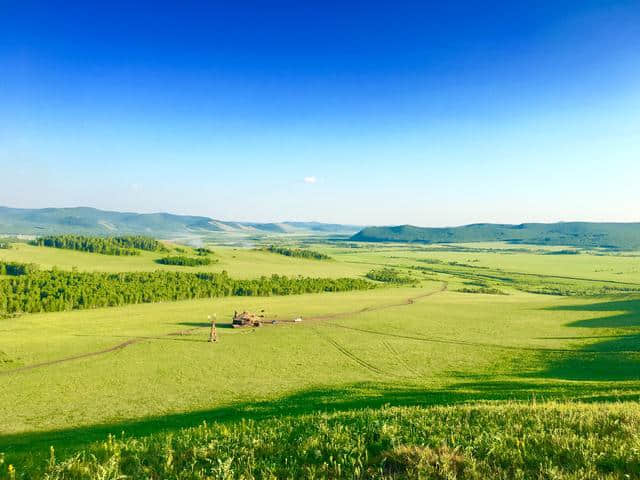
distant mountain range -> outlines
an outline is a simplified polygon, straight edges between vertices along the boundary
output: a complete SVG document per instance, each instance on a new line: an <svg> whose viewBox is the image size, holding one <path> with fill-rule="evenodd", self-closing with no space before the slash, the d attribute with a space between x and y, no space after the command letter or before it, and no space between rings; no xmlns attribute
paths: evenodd
<svg viewBox="0 0 640 480"><path fill-rule="evenodd" d="M407 225L388 227L367 227L351 237L351 240L369 242L404 242L437 243L490 242L496 241L540 245L562 245L589 248L597 247L629 250L640 249L640 223L612 223L563 222L550 224L536 223L528 223L516 225L483 223L456 227L438 228L424 228Z"/></svg>
<svg viewBox="0 0 640 480"><path fill-rule="evenodd" d="M92 235L142 234L163 238L173 238L219 234L263 235L270 234L329 234L349 236L352 241L373 242L411 242L431 244L499 241L518 244L559 245L588 248L596 247L629 250L640 250L640 223L592 223L588 222L530 223L516 225L483 223L456 227L426 228L408 225L396 226L368 227L312 222L298 222L262 223L223 221L201 216L193 216L158 213L147 214L107 211L87 207L28 209L0 207L0 234L14 234L39 235L69 233Z"/></svg>
<svg viewBox="0 0 640 480"><path fill-rule="evenodd" d="M305 234L333 234L350 235L363 228L356 226L307 222L257 223L221 221L201 216L191 216L162 213L147 214L106 211L87 207L28 209L0 207L0 234L20 234L37 235L69 233L96 235L139 234L168 238L191 235L203 235L215 233L256 234L298 233Z"/></svg>

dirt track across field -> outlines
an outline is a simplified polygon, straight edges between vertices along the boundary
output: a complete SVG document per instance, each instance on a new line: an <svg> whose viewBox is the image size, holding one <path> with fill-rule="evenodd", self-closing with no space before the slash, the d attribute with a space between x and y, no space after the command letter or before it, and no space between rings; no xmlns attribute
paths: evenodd
<svg viewBox="0 0 640 480"><path fill-rule="evenodd" d="M150 339L146 337L135 337L113 346L105 349L95 351L45 362L29 365L6 371L0 372L0 375L4 375L14 373L30 370L41 367L43 367L71 361L100 355L120 350L126 348L125 347ZM164 336L185 335L202 327L198 327L187 330L184 330L163 335Z"/></svg>
<svg viewBox="0 0 640 480"><path fill-rule="evenodd" d="M446 291L448 287L448 283L444 282L438 290L432 291L415 296L398 303L376 306L365 307L361 309L349 312L343 312L306 318L306 321L331 320L367 312L377 311L414 304L418 300L424 298Z"/></svg>
<svg viewBox="0 0 640 480"><path fill-rule="evenodd" d="M372 335L379 335L390 338L394 337L430 343L436 343L508 350L533 351L544 353L571 353L576 355L587 354L614 354L639 353L635 351L600 351L585 349L576 350L572 349L531 347L523 346L515 346L473 342L425 336L415 333L411 335L388 332L383 332L338 324L326 320L334 320L364 313L411 305L418 300L446 291L448 287L447 282L443 282L439 289L408 298L401 302L383 305L365 307L359 310L329 314L305 318L305 322L313 321L320 322L326 326L331 327L350 330ZM50 361L38 363L0 372L0 376L21 372L101 355L121 350L131 345L149 340L181 335L188 335L197 330L210 327L201 326L152 337L143 336L131 338L123 342L108 348ZM373 371L377 369L359 358L354 360L361 364L366 368ZM342 352L342 346L331 343ZM279 321L290 323L294 320ZM316 333L320 334L316 329Z"/></svg>

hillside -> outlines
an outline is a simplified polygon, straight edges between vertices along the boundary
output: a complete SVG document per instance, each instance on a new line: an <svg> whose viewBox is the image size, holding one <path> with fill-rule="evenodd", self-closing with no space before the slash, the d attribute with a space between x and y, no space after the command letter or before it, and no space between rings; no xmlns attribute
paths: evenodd
<svg viewBox="0 0 640 480"><path fill-rule="evenodd" d="M544 245L562 245L591 248L596 247L630 250L640 248L640 223L609 223L565 222L549 224L537 223L527 223L518 225L500 224L475 224L457 227L435 228L425 228L408 225L388 227L366 227L351 238L355 241L374 242L401 242L446 243L483 242L499 241L503 242Z"/></svg>
<svg viewBox="0 0 640 480"><path fill-rule="evenodd" d="M281 233L354 234L360 227L309 222L257 223L223 221L201 216L193 216L158 213L145 214L137 213L106 211L87 207L61 208L27 209L0 207L0 234L27 234L36 235L70 233L90 235L123 234L142 234L161 237L169 237L188 234L226 233L262 233L266 234Z"/></svg>
<svg viewBox="0 0 640 480"><path fill-rule="evenodd" d="M0 479L197 478L374 478L541 479L626 479L638 471L637 431L639 419L640 271L637 257L616 254L551 256L539 248L428 249L396 243L380 248L346 248L338 242L313 246L332 260L318 261L256 249L208 244L216 263L190 267L155 263L166 252L144 251L134 256L103 255L18 242L0 252L0 295L0 406ZM264 314L261 328L236 329L230 326L233 311ZM187 247L166 243L170 253L196 257ZM454 476L441 469L451 459L465 470ZM376 281L377 288L344 290L341 285L366 285ZM212 316L217 325L216 342L209 342Z"/></svg>
<svg viewBox="0 0 640 480"><path fill-rule="evenodd" d="M353 479L450 479L469 480L521 478L525 479L552 478L557 480L637 478L640 454L635 446L635 433L640 426L640 410L636 402L618 404L547 403L458 406L427 408L414 406L286 416L221 423L207 423L169 433L164 432L138 439L119 435L112 435L80 452L57 459L53 453L41 467L21 468L18 473L52 480L98 478L234 479L280 478ZM6 467L0 466L0 475L11 479Z"/></svg>

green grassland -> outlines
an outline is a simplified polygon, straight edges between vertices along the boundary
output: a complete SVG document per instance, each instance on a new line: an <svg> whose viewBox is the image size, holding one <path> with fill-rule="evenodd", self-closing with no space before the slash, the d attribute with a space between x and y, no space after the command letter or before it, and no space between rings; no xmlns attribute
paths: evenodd
<svg viewBox="0 0 640 480"><path fill-rule="evenodd" d="M622 255L612 254L603 254L597 251L589 251L576 255L553 255L548 253L563 249L556 247L532 247L524 249L520 246L516 249L497 245L491 250L483 244L484 248L468 246L468 250L458 248L450 249L445 247L425 248L412 248L384 247L343 250L340 257L343 261L379 263L381 260L388 264L413 265L422 260L428 259L469 264L476 268L480 267L499 269L509 272L529 273L552 276L562 276L618 282L640 283L640 256L630 253Z"/></svg>
<svg viewBox="0 0 640 480"><path fill-rule="evenodd" d="M272 273L321 277L362 277L373 268L392 267L418 281L412 286L381 286L374 290L279 297L232 297L0 318L0 452L6 452L0 475L8 475L7 464L17 465L19 474L45 469L52 444L58 457L49 478L95 478L62 474L64 458L111 433L133 439L154 433L152 440L124 440L108 448L130 450L140 457L166 454L149 450L183 437L200 439L172 446L174 456L221 441L216 462L229 461L231 446L253 437L257 443L254 464L238 463L234 474L214 473L215 464L190 477L172 467L149 478L270 478L314 477L301 466L314 464L318 478L337 478L337 470L322 465L340 462L344 478L394 478L519 478L505 467L511 454L526 478L632 478L639 461L638 404L640 397L640 257L585 252L578 255L547 255L556 248L479 244L454 248L376 245L353 248L339 244L313 244L312 249L331 256L332 260L301 259L250 249L210 246L219 262L203 267L159 266L154 260L163 254L146 252L134 257L118 257L19 244L0 252L0 260L38 263L40 267L112 272L157 270L228 271L232 277L251 278ZM594 440L614 418L622 432L610 448L635 452L622 459L611 453L609 470L595 459L602 447ZM554 453L551 429L566 433L566 448L589 444L582 459L561 476L563 458ZM256 329L231 329L228 324L234 310L265 311L266 319L279 321ZM437 477L431 459L458 449L467 473ZM486 435L502 445L474 446L469 431L456 418L487 418ZM91 447L98 457L75 460L78 471L94 472L108 456L101 445ZM532 458L550 458L543 476L535 459L521 460L527 449L516 443L530 434ZM217 314L219 343L209 344L207 316ZM318 443L303 454L292 444L295 434ZM521 436L505 427L509 416L523 423ZM488 287L501 291L502 295L461 292ZM337 461L349 441L355 453ZM449 418L428 429L426 418ZM329 425L316 436L304 433L321 425ZM388 469L398 455L403 458L397 471ZM531 290L558 291L563 295L537 294ZM385 432L396 440L373 441ZM571 404L545 406L550 399ZM454 406L487 401L488 406ZM626 400L624 407L602 404ZM124 471L113 465L113 479ZM295 450L284 467L285 452ZM302 324L286 321L302 315ZM238 423L240 418L253 419L251 424ZM212 427L196 427L206 420Z"/></svg>
<svg viewBox="0 0 640 480"><path fill-rule="evenodd" d="M140 478L191 479L302 478L399 479L490 479L550 478L558 480L635 479L640 468L640 455L637 448L637 432L640 425L640 410L637 403L603 404L580 404L552 403L524 405L507 401L498 405L480 405L456 407L387 407L329 414L319 413L296 416L285 415L266 420L207 424L179 431L175 434L158 434L139 439L122 436L109 436L105 441L92 445L88 451L61 461L57 459L55 450L51 450L46 469L47 479Z"/></svg>
<svg viewBox="0 0 640 480"><path fill-rule="evenodd" d="M36 246L20 243L13 245L12 249L0 250L0 261L12 261L37 264L46 269L55 267L65 270L76 268L80 271L120 272L133 271L149 271L162 270L192 272L219 272L226 270L233 278L253 278L265 275L277 274L290 276L303 275L334 278L364 274L368 270L368 266L341 262L323 261L288 257L254 249L217 246L213 248L214 254L210 257L217 262L204 266L182 266L157 264L156 261L168 253L140 251L140 255L123 257ZM187 249L189 247L176 247Z"/></svg>

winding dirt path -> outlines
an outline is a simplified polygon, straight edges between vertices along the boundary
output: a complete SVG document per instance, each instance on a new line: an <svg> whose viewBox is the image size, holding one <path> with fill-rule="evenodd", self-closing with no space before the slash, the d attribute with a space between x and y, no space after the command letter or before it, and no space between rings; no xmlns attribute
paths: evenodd
<svg viewBox="0 0 640 480"><path fill-rule="evenodd" d="M571 349L535 347L502 345L432 337L428 337L417 333L413 335L385 332L343 325L329 321L373 311L379 311L413 304L418 300L432 296L447 290L448 286L447 282L443 282L441 288L408 298L401 302L376 306L369 306L358 310L308 317L304 321L321 321L325 326L355 331L367 334L394 338L408 339L422 342L490 348L502 350L510 350L529 351L549 353L594 354L638 354L638 351L604 351L585 349L576 350ZM196 327L151 337L147 336L141 336L132 338L113 346L103 349L49 361L28 365L5 371L0 371L0 376L27 371L39 368L97 356L118 351L135 344L150 340L188 334L207 327ZM327 336L320 333L317 328L314 328L315 333L325 339L335 348L368 370L376 373L389 375L365 360L360 358ZM389 345L384 345L389 349Z"/></svg>
<svg viewBox="0 0 640 480"><path fill-rule="evenodd" d="M443 282L441 286L438 290L430 291L407 299L398 303L375 306L364 307L364 308L358 310L347 312L343 312L312 317L307 317L304 321L332 320L368 312L377 311L414 304L418 300L446 291L448 287L447 282Z"/></svg>
<svg viewBox="0 0 640 480"><path fill-rule="evenodd" d="M131 345L152 339L172 336L189 334L198 329L209 328L210 327L197 327L185 330L177 331L154 337L135 337L108 348L53 360L24 366L10 370L0 372L0 376L32 370L37 368L49 366L92 357L102 355L121 350ZM376 306L370 306L355 311L347 312L343 312L307 318L307 321L314 320L312 321L331 320L346 317L370 311L375 311L413 304L417 300L428 297L446 290L448 283L444 282L440 289L415 296L398 303ZM376 369L359 358L352 358L356 361L371 370ZM343 347L334 344L333 346L337 348L345 354L349 356L349 352L343 351Z"/></svg>
<svg viewBox="0 0 640 480"><path fill-rule="evenodd" d="M134 344L148 340L155 337L135 337L113 346L105 349L95 351L50 361L33 364L6 371L0 372L0 376L35 369L41 367L49 366L76 360L81 359L88 358L120 350ZM168 333L160 336L163 337L188 334L195 330L203 327L197 327L191 329Z"/></svg>

